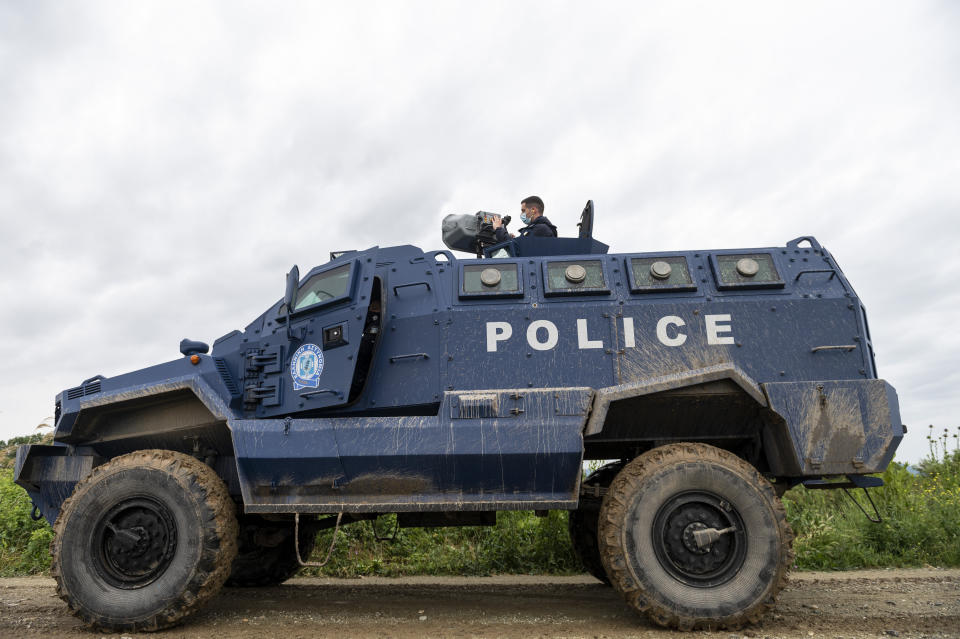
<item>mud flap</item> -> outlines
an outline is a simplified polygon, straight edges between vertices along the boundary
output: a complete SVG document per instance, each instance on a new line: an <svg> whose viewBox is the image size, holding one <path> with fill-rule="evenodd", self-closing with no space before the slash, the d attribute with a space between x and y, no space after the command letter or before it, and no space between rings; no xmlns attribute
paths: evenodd
<svg viewBox="0 0 960 639"><path fill-rule="evenodd" d="M784 421L780 432L773 435L781 439L788 438L802 476L876 473L883 471L889 463L904 434L896 392L886 381L873 379L808 382L767 383L762 385L770 406Z"/></svg>
<svg viewBox="0 0 960 639"><path fill-rule="evenodd" d="M18 446L14 474L14 481L26 490L34 504L34 513L38 510L52 527L59 513L61 504L71 495L77 483L91 473L96 458L91 454L79 454L74 447L59 445L34 445Z"/></svg>

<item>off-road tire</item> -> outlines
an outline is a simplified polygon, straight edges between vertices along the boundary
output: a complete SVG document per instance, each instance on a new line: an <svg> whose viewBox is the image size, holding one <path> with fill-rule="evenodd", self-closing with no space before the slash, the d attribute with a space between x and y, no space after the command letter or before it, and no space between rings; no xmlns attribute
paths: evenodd
<svg viewBox="0 0 960 639"><path fill-rule="evenodd" d="M239 550L233 563L231 573L225 585L229 587L264 587L278 585L292 577L302 568L296 558L296 549L294 543L294 522L273 522L256 515L244 515L240 521ZM314 548L319 527L315 521L300 521L299 548L302 559L307 560ZM258 543L258 532L262 542L266 540L270 545Z"/></svg>
<svg viewBox="0 0 960 639"><path fill-rule="evenodd" d="M219 590L231 572L230 568L237 551L238 526L233 502L223 482L211 468L189 455L165 450L143 450L118 457L94 469L90 475L78 483L70 497L63 504L55 524L51 552L53 559L51 571L57 583L57 592L75 615L92 627L109 632L153 631L171 627L206 604ZM136 557L130 560L130 540L137 537ZM144 567L136 564L146 555Z"/></svg>
<svg viewBox="0 0 960 639"><path fill-rule="evenodd" d="M600 507L602 503L602 497L598 498L581 494L578 509L569 512L568 528L573 549L586 571L605 584L611 585L601 560L598 542L598 524ZM621 462L615 462L600 467L583 480L583 486L587 488L598 486L607 488L622 466Z"/></svg>
<svg viewBox="0 0 960 639"><path fill-rule="evenodd" d="M601 559L614 588L620 592L629 605L659 625L682 630L735 628L758 621L774 605L776 596L785 585L793 554L791 547L793 536L782 505L772 486L752 466L729 452L705 444L683 443L654 448L627 464L610 485L601 509L599 526ZM700 525L697 518L736 521L739 532L724 535L707 550L685 546L687 536L673 534L688 522L684 531ZM701 561L717 565L713 571L693 574L702 568Z"/></svg>

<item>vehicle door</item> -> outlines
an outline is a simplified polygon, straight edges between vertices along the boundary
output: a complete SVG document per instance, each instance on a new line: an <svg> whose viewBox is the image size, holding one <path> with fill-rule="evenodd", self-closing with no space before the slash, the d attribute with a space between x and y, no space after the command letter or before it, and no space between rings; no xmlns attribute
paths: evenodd
<svg viewBox="0 0 960 639"><path fill-rule="evenodd" d="M363 257L340 261L314 269L299 284L287 327L282 327L270 338L263 340L256 352L247 354L247 373L253 372L257 378L258 404L255 411L256 416L266 418L343 405L350 401L350 392L371 296L375 263L368 252Z"/></svg>

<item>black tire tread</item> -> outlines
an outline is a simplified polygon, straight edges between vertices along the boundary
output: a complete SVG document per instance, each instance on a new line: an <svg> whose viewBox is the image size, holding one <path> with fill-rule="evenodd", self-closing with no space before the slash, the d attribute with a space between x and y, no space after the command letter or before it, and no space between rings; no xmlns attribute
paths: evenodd
<svg viewBox="0 0 960 639"><path fill-rule="evenodd" d="M794 534L786 518L786 512L772 485L750 464L728 451L704 444L694 443L677 443L662 446L647 452L628 463L611 483L601 508L599 549L604 566L614 588L620 592L630 606L657 624L665 627L688 631L693 630L738 629L747 624L755 624L774 606L779 592L787 585L788 571L794 560L792 545ZM647 477L668 466L685 463L713 463L725 466L756 486L772 506L785 551L773 580L773 585L767 597L750 608L718 620L695 618L679 614L674 610L660 604L652 597L648 596L631 576L620 545L628 502L625 496L636 492Z"/></svg>
<svg viewBox="0 0 960 639"><path fill-rule="evenodd" d="M156 631L173 626L200 608L218 592L228 577L237 548L238 526L236 516L236 507L223 481L208 465L184 453L158 449L137 451L117 457L95 468L92 473L77 484L71 496L65 500L53 528L54 534L50 549L52 557L51 572L57 584L56 592L73 614L92 628L110 632ZM126 623L107 620L85 607L75 593L70 592L61 577L60 552L65 527L82 495L107 476L129 469L143 467L156 469L168 473L184 488L198 497L207 511L204 518L212 524L205 532L204 552L212 554L211 561L199 561L196 571L184 592L152 617Z"/></svg>
<svg viewBox="0 0 960 639"><path fill-rule="evenodd" d="M598 530L599 508L580 508L569 512L568 529L573 549L587 572L606 585L611 585L610 581L603 566L598 545ZM607 487L623 465L619 462L603 465L586 477L583 483L586 487L597 485ZM581 497L581 507L585 500Z"/></svg>

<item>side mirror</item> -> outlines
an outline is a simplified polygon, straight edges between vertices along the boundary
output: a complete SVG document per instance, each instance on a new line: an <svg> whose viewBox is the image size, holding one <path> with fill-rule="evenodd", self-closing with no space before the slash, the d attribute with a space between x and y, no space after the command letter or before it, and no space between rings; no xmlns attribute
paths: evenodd
<svg viewBox="0 0 960 639"><path fill-rule="evenodd" d="M296 302L296 295L299 282L299 271L297 265L293 265L290 271L286 276L286 286L284 298L284 303L286 306L288 316L290 314Z"/></svg>
<svg viewBox="0 0 960 639"><path fill-rule="evenodd" d="M286 286L284 298L287 337L289 340L293 338L290 327L290 317L296 302L296 295L299 282L299 270L297 265L293 265L290 271L286 276Z"/></svg>

